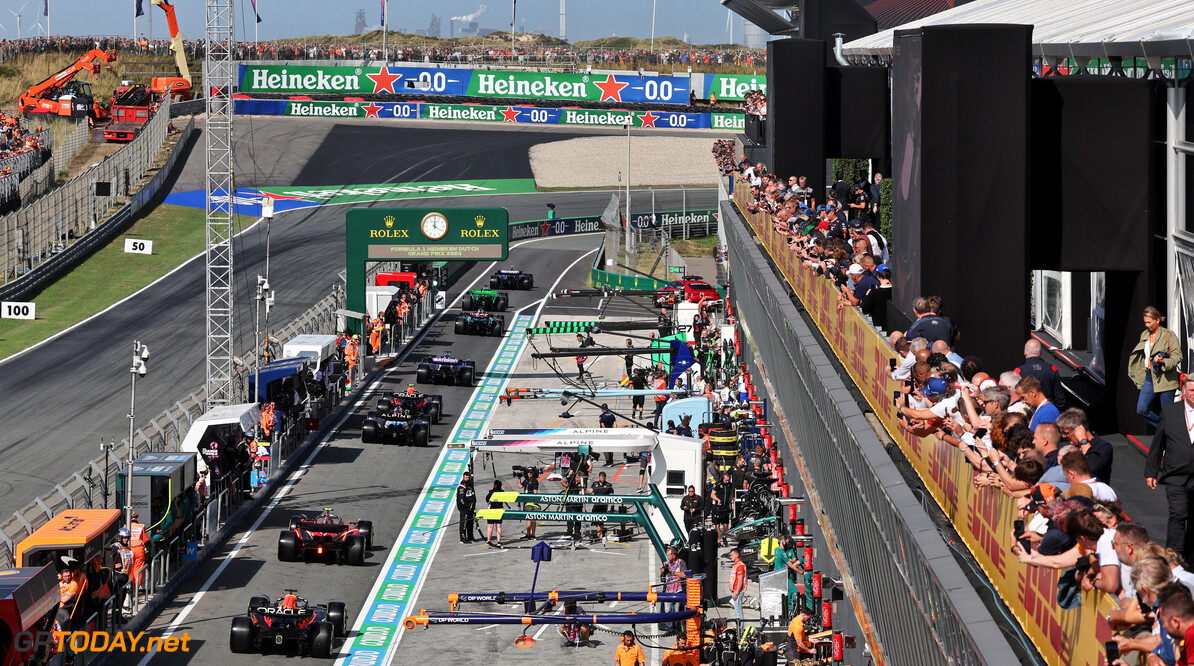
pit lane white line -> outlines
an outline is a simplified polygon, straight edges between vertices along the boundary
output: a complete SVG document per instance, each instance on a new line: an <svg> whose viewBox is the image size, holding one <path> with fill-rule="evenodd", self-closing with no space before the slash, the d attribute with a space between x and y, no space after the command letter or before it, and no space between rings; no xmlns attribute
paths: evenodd
<svg viewBox="0 0 1194 666"><path fill-rule="evenodd" d="M538 301L538 307L531 322L537 321L543 309L560 282L577 263L597 252L598 247L578 257L559 275L544 297ZM394 556L394 552L406 539L414 520L416 511L412 510L409 514L406 522L386 557L385 562L390 562ZM394 640L389 645L384 663L388 664L393 663L395 652L406 630L404 624L399 624ZM429 570L443 541L444 530L438 530L426 562L424 570ZM425 574L415 583L408 606L414 608L426 579ZM382 571L365 599L375 599L385 580L386 571ZM433 469L418 497L426 496L435 478L435 471L440 467L438 462L433 465ZM343 644L336 663L343 664L352 655L346 651L352 643L346 640ZM349 636L357 635L367 618L365 613L361 613L357 617ZM451 520L455 507L454 502L449 504L444 516L445 523ZM523 346L511 364L511 368L516 367L527 347ZM559 237L547 237L525 241L522 244ZM470 400L476 397L483 387L479 384ZM461 417L453 431L458 430L463 422ZM508 377L499 389L503 389L509 381ZM446 447L441 453L441 457L447 452ZM463 297L462 293L457 300Z"/></svg>
<svg viewBox="0 0 1194 666"><path fill-rule="evenodd" d="M356 413L361 404L373 394L375 387L388 377L413 351L430 330L436 326L447 311L456 305L490 269L497 265L496 260L479 274L454 300L451 305L438 313L435 319L422 329L416 342L388 369L365 389L351 407L312 451L299 468L293 472L283 487L279 489L259 517L245 533L202 586L161 635L163 639L171 637L178 626L182 624L207 592L282 499L312 465L315 457L340 430L349 417ZM147 654L136 666L146 666L158 652L154 651ZM512 247L518 247L525 244L561 237L545 237L519 242Z"/></svg>

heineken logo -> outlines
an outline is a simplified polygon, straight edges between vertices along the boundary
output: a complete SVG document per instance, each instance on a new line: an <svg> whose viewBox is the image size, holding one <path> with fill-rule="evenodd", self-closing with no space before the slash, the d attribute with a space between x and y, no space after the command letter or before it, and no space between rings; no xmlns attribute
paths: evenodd
<svg viewBox="0 0 1194 666"><path fill-rule="evenodd" d="M739 75L713 75L713 85L710 90L718 99L739 100L743 99L748 92L754 91L767 92L767 81L765 76Z"/></svg>
<svg viewBox="0 0 1194 666"><path fill-rule="evenodd" d="M361 91L360 75L328 74L323 68L316 68L314 72L304 71L294 73L285 68L276 71L272 68L256 68L251 70L251 88L258 91L322 90L349 91ZM305 66L302 70L311 70Z"/></svg>
<svg viewBox="0 0 1194 666"><path fill-rule="evenodd" d="M604 111L587 111L567 110L564 115L564 124L591 125L624 125L633 123L634 114L626 112Z"/></svg>
<svg viewBox="0 0 1194 666"><path fill-rule="evenodd" d="M296 116L339 117L360 117L360 108L354 104L307 102L292 101L287 115Z"/></svg>
<svg viewBox="0 0 1194 666"><path fill-rule="evenodd" d="M491 107L477 107L442 105L426 105L426 117L430 119L457 120L496 121L498 113Z"/></svg>
<svg viewBox="0 0 1194 666"><path fill-rule="evenodd" d="M512 74L506 76L477 72L477 94L483 96L509 96L529 98L588 98L588 87L586 83L562 81L549 75L537 80L516 77Z"/></svg>
<svg viewBox="0 0 1194 666"><path fill-rule="evenodd" d="M712 129L719 129L743 130L745 126L745 116L738 114L727 114L713 113L711 116Z"/></svg>

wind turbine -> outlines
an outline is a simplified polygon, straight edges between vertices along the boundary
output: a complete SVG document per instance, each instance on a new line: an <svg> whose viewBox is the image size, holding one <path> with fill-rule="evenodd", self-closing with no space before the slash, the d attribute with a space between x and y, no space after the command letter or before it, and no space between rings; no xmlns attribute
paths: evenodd
<svg viewBox="0 0 1194 666"><path fill-rule="evenodd" d="M20 24L21 24L21 13L28 4L28 0L27 0L18 11L8 10L16 17L17 23L17 37L19 40L22 36Z"/></svg>

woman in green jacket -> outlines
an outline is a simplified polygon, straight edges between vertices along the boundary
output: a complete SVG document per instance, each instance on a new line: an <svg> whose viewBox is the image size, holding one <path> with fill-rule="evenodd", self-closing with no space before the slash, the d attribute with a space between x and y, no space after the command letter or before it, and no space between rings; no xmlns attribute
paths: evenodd
<svg viewBox="0 0 1194 666"><path fill-rule="evenodd" d="M1179 368L1182 357L1180 340L1176 334L1160 325L1165 319L1155 307L1149 306L1144 309L1143 318L1146 329L1141 335L1138 343L1129 356L1128 375L1140 391L1137 404L1137 413L1155 429L1160 421L1159 409L1153 410L1159 400L1160 408L1173 403L1175 391L1179 384Z"/></svg>

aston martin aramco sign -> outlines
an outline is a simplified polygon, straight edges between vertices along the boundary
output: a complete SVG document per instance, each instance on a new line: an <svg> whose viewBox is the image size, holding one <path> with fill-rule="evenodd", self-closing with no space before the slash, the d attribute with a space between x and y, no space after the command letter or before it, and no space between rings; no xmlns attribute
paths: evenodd
<svg viewBox="0 0 1194 666"><path fill-rule="evenodd" d="M346 263L348 291L347 308L359 312L363 311L366 263L381 261L448 261L505 260L508 255L508 211L503 208L445 208L356 208L349 210L346 216Z"/></svg>

